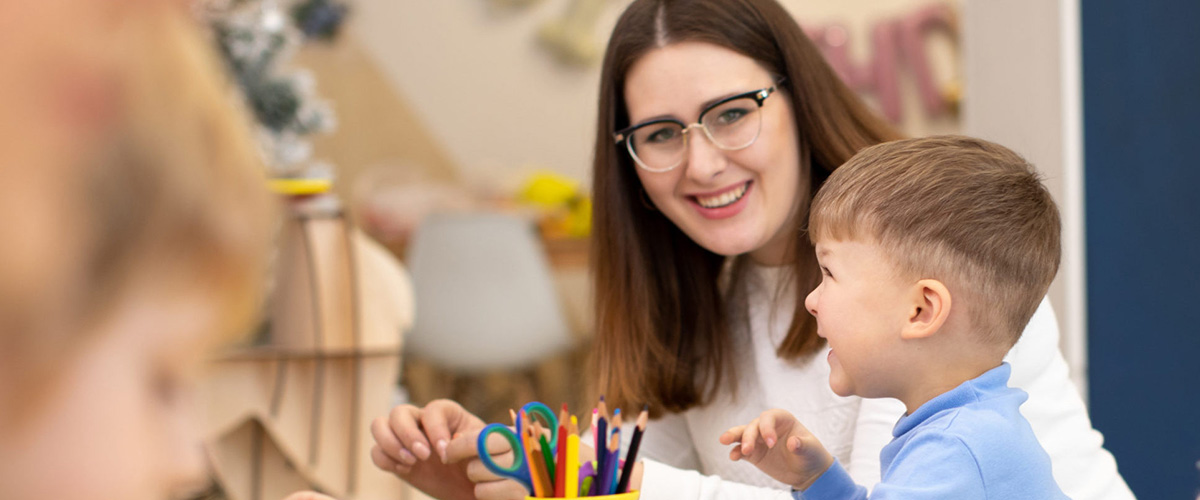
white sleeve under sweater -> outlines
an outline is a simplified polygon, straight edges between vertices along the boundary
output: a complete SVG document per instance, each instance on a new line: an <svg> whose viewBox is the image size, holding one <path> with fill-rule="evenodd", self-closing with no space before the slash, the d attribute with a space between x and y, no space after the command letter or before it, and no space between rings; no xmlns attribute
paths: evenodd
<svg viewBox="0 0 1200 500"><path fill-rule="evenodd" d="M794 295L772 293L784 271L772 268L752 268L758 282L750 287L749 334L740 352L738 397L721 393L711 404L652 421L642 440L640 456L644 461L641 500L710 499L790 499L789 489L746 463L729 461L727 448L716 442L719 435L731 426L745 424L768 408L782 408L795 414L847 468L857 483L872 486L880 480L879 452L891 438L892 427L905 410L898 400L839 398L828 387L828 367L824 350L812 357L792 362L774 357L774 347L785 333L793 310ZM1127 500L1135 498L1118 473L1114 459L1102 446L1102 436L1092 428L1084 404L1068 374L1066 363L1058 347L1058 327L1048 301L1044 300L1017 344L1005 359L1014 367L1010 385L1025 390L1031 396L1021 409L1052 460L1055 477L1065 494L1077 500Z"/></svg>

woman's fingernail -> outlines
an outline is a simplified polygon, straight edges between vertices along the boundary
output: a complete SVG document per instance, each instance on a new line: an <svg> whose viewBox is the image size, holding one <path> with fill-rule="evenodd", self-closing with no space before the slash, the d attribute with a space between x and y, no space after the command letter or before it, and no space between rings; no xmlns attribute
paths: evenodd
<svg viewBox="0 0 1200 500"><path fill-rule="evenodd" d="M412 451L416 456L422 460L425 460L429 458L431 454L431 452L425 444L417 442L412 447Z"/></svg>
<svg viewBox="0 0 1200 500"><path fill-rule="evenodd" d="M768 447L769 448L773 448L774 445L776 441L772 438L768 438L765 440Z"/></svg>
<svg viewBox="0 0 1200 500"><path fill-rule="evenodd" d="M417 461L416 457L410 452L407 449L401 448L399 453L400 461L405 465L409 466L414 465Z"/></svg>
<svg viewBox="0 0 1200 500"><path fill-rule="evenodd" d="M447 454L448 442L443 439L438 441L437 446L438 452L442 462L446 463L447 458Z"/></svg>

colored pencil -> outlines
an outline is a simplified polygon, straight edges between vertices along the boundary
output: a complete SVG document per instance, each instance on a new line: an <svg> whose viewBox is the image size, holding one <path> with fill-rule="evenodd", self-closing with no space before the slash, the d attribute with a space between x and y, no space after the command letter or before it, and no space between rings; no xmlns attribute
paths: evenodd
<svg viewBox="0 0 1200 500"><path fill-rule="evenodd" d="M600 446L599 445L599 436L597 432L598 420L598 406L597 408L593 408L591 420L591 426L590 428L593 434L593 449L598 450Z"/></svg>
<svg viewBox="0 0 1200 500"><path fill-rule="evenodd" d="M531 439L532 433L532 429L528 426L524 426L522 434L522 439L525 453L524 456L528 468L530 472L531 483L534 489L534 497L543 497L545 493L540 480L539 471L540 470L536 463L540 460L535 460L534 447L535 440Z"/></svg>
<svg viewBox="0 0 1200 500"><path fill-rule="evenodd" d="M546 442L544 434L535 439L532 433L530 437L534 449L533 454L537 472L537 479L540 484L542 493L538 496L547 497L553 496L553 481L550 475L550 471L547 467L545 459L549 455L549 451L542 445ZM540 425L537 425L534 432L540 431Z"/></svg>
<svg viewBox="0 0 1200 500"><path fill-rule="evenodd" d="M539 446L545 466L548 494L555 495L555 475L554 450L550 445L547 438L540 425L537 426L538 434Z"/></svg>
<svg viewBox="0 0 1200 500"><path fill-rule="evenodd" d="M615 449L619 449L619 430L615 430L609 441L608 445L604 449L597 451L598 457L603 456L604 460L598 469L596 482L597 486L597 495L607 495L615 485L612 479L613 471L616 460L614 459Z"/></svg>
<svg viewBox="0 0 1200 500"><path fill-rule="evenodd" d="M593 485L593 476L589 475L584 478L580 488L581 496L591 496L591 489Z"/></svg>
<svg viewBox="0 0 1200 500"><path fill-rule="evenodd" d="M624 465L616 491L616 493L623 493L628 491L631 473L635 462L639 447L640 441L648 423L648 405L646 405L640 413L638 417L637 421L626 456Z"/></svg>
<svg viewBox="0 0 1200 500"><path fill-rule="evenodd" d="M564 417L560 422L558 435L558 439L556 445L556 461L555 488L555 496L561 498L565 496L566 462L568 434L567 422Z"/></svg>
<svg viewBox="0 0 1200 500"><path fill-rule="evenodd" d="M563 497L568 498L576 498L579 494L579 445L578 426L576 417L571 416L568 434L566 437L567 441L565 468L562 473L565 489L563 493ZM564 439L561 435L559 439Z"/></svg>

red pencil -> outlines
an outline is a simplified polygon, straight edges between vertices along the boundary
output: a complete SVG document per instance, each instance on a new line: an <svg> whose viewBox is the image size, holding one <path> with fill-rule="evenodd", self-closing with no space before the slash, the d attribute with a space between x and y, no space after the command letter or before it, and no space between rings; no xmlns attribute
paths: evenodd
<svg viewBox="0 0 1200 500"><path fill-rule="evenodd" d="M561 413L560 411L558 436L556 445L557 447L556 459L555 492L555 497L561 498L565 496L565 490L567 442L567 429L568 415L567 404L563 403Z"/></svg>

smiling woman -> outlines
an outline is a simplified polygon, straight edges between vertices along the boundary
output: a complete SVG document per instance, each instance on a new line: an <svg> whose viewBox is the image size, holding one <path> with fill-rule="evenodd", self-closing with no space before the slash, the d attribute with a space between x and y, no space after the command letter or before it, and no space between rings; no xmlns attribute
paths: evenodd
<svg viewBox="0 0 1200 500"><path fill-rule="evenodd" d="M798 184L799 154L793 114L787 99L766 99L779 76L771 74L754 60L722 46L698 42L681 42L647 53L630 68L623 91L631 123L643 123L650 117L669 116L676 120L696 120L704 126L706 138L693 134L678 141L673 168L661 172L642 167L635 172L654 206L694 242L716 254L731 256L751 252L761 264L782 264L792 239L782 228L795 226L797 190L809 188ZM728 97L745 95L748 90L750 95L765 94L761 106L747 96L750 106L735 109L752 109L753 116L741 117L742 126L719 127Z"/></svg>

